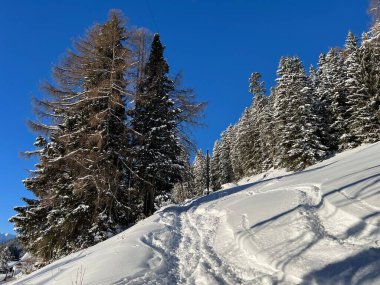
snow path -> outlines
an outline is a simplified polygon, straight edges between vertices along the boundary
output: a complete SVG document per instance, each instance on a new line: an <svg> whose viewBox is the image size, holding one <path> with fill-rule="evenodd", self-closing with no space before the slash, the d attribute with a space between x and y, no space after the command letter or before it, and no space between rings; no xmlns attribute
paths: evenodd
<svg viewBox="0 0 380 285"><path fill-rule="evenodd" d="M219 191L179 205L168 206L130 229L102 243L58 261L20 280L14 284L72 284L79 268L85 268L84 284L201 284L374 284L380 284L380 142L348 151L298 173L271 172L242 180L235 187Z"/></svg>

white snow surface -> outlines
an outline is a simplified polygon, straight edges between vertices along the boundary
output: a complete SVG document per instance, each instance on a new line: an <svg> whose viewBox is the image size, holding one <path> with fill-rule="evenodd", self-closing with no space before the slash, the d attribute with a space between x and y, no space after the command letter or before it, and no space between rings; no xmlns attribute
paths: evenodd
<svg viewBox="0 0 380 285"><path fill-rule="evenodd" d="M81 284L76 280L83 279L83 284L290 284L380 284L380 142L347 151L301 172L293 173L274 171L244 179L234 186L181 204L166 207L122 233L92 247L70 255L16 281L11 284Z"/></svg>

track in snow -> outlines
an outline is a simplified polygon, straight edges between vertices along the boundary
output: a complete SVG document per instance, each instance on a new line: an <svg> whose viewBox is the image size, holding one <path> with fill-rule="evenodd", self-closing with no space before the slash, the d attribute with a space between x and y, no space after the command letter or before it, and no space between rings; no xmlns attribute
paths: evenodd
<svg viewBox="0 0 380 285"><path fill-rule="evenodd" d="M72 284L80 267L85 270L84 285L104 284L129 285L155 284L264 284L300 284L305 285L328 284L380 284L380 164L380 142L345 152L300 172L293 173L271 172L242 180L251 183L223 190L189 201L178 206L170 206L161 210L122 233L106 241L57 261L17 281L13 284L54 284L61 285Z"/></svg>
<svg viewBox="0 0 380 285"><path fill-rule="evenodd" d="M379 243L362 237L356 238L336 228L334 224L344 221L352 223L347 214L340 211L324 200L322 192L317 185L294 185L285 188L273 189L275 182L264 182L262 187L253 187L248 191L242 191L205 202L190 203L183 207L170 207L160 212L159 222L163 224L162 229L152 233L144 238L143 242L152 248L156 255L149 261L153 270L133 280L129 280L128 284L298 284L303 281L302 276L308 272L308 264L315 262L316 257L324 263L329 262L330 257L338 255L346 256L360 250L364 245L377 248ZM272 196L278 196L278 192L288 197L283 211L253 224L249 215L240 211L240 205L236 204L237 196L242 200L246 196L249 204L255 208L255 202L260 202L259 197L270 200ZM319 254L327 247L331 248L332 256ZM273 188L269 191L263 189L265 185ZM254 211L247 211L252 216L256 215Z"/></svg>

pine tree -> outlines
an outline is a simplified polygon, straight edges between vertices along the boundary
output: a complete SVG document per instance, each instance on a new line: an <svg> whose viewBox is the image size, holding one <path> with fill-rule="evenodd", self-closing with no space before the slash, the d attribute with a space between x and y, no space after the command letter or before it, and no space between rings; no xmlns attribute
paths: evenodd
<svg viewBox="0 0 380 285"><path fill-rule="evenodd" d="M249 136L247 139L250 143L250 147L249 151L247 155L248 163L248 168L251 174L255 174L263 172L263 160L264 162L263 149L264 143L261 137L263 130L263 117L262 117L266 99L264 97L265 92L264 83L261 79L261 75L258 73L252 73L250 79L250 92L254 95L254 99L253 104L250 111L250 125Z"/></svg>
<svg viewBox="0 0 380 285"><path fill-rule="evenodd" d="M310 87L309 82L301 62L298 57L290 58L281 58L279 69L276 89L274 121L275 125L277 145L276 146L276 158L279 166L284 167L290 170L300 170L315 163L320 159L324 157L326 148L320 141L320 139L317 135L317 129L316 125L317 117Z"/></svg>
<svg viewBox="0 0 380 285"><path fill-rule="evenodd" d="M378 141L380 138L379 132L380 126L379 115L379 105L378 101L380 88L380 77L378 74L379 70L378 65L380 61L376 53L376 47L372 46L372 42L363 42L365 43L359 48L354 49L353 42L351 46L352 51L346 61L349 79L346 83L350 93L348 97L348 102L350 115L349 125L350 133L353 138L353 143L356 145L363 143L372 143Z"/></svg>
<svg viewBox="0 0 380 285"><path fill-rule="evenodd" d="M250 174L249 158L248 155L251 149L251 141L249 140L250 130L250 118L251 112L247 107L239 120L237 127L236 134L236 141L237 146L235 151L237 152L236 157L240 160L242 176L245 176Z"/></svg>
<svg viewBox="0 0 380 285"><path fill-rule="evenodd" d="M355 138L353 125L356 119L355 115L352 114L354 110L357 103L356 98L358 93L363 86L360 82L360 56L356 38L351 31L349 33L346 40L345 47L345 51L346 55L345 62L347 73L346 88L348 93L347 98L347 103L348 107L347 112L349 133L346 137L346 148L354 147L358 145L357 139Z"/></svg>
<svg viewBox="0 0 380 285"><path fill-rule="evenodd" d="M194 180L195 188L195 195L198 196L203 195L204 190L206 189L207 185L206 186L207 180L206 182L207 177L206 162L206 158L203 154L202 150L200 149L199 149L196 154L193 165L192 169L193 169Z"/></svg>
<svg viewBox="0 0 380 285"><path fill-rule="evenodd" d="M260 135L259 137L261 141L260 145L262 146L260 150L262 159L262 171L266 171L273 167L274 145L275 145L274 138L273 130L274 126L273 121L273 113L274 97L272 94L267 98L263 98L263 106L261 110L260 119L261 117L260 126Z"/></svg>
<svg viewBox="0 0 380 285"><path fill-rule="evenodd" d="M323 107L322 115L325 119L327 130L327 138L322 138L322 141L329 147L332 152L340 149L344 149L348 132L347 125L347 108L347 95L346 82L347 78L342 51L335 49L330 49L326 56L320 57L319 70L319 85L317 90L317 94Z"/></svg>
<svg viewBox="0 0 380 285"><path fill-rule="evenodd" d="M11 253L8 247L6 247L1 251L0 252L0 270L1 272L5 272L6 275L4 280L6 281L8 272L9 269L8 264L11 260Z"/></svg>
<svg viewBox="0 0 380 285"><path fill-rule="evenodd" d="M138 93L135 101L135 107L132 113L132 127L137 135L134 140L134 149L135 157L134 169L137 176L135 184L144 198L144 213L147 217L155 211L154 202L155 198L166 193L170 193L175 183L180 180L180 172L184 163L180 160L181 148L179 138L178 123L181 110L175 107L175 103L170 97L170 93L175 90L172 80L168 78L169 67L163 56L164 48L161 43L159 35L155 34L152 44L150 56L146 65L144 75L138 87Z"/></svg>
<svg viewBox="0 0 380 285"><path fill-rule="evenodd" d="M75 43L75 51L69 51L62 63L53 70L56 86L46 83L43 89L53 98L49 100L36 101L40 115L49 117L47 124L42 122L31 122L31 127L36 131L46 133L46 139L39 137L36 142L37 150L26 154L36 154L40 160L30 178L24 180L25 187L35 194L36 199L24 199L26 206L16 208L18 215L12 218L21 241L27 250L33 254L46 260L53 259L99 242L118 232L130 223L127 187L127 170L129 151L128 140L129 132L125 123L125 89L128 83L124 77L129 66L130 52L125 46L127 35L122 17L116 12L112 11L108 21L102 25L96 24L87 32L86 36Z"/></svg>
<svg viewBox="0 0 380 285"><path fill-rule="evenodd" d="M231 161L231 142L233 138L231 136L232 128L231 124L227 129L227 130L222 133L219 148L220 146L219 166L220 164L220 183L223 184L231 182L234 180L233 171Z"/></svg>
<svg viewBox="0 0 380 285"><path fill-rule="evenodd" d="M211 166L210 173L211 171L211 186L214 191L220 189L222 184L221 171L221 165L220 161L221 157L221 152L220 143L217 139L217 141L215 141L212 153Z"/></svg>
<svg viewBox="0 0 380 285"><path fill-rule="evenodd" d="M231 137L233 138L231 141L231 145L230 154L231 164L233 172L233 175L235 178L237 180L243 177L243 171L242 160L240 155L240 151L239 147L240 147L238 140L237 141L239 127L241 119L239 119L239 122L235 125L232 126L231 133Z"/></svg>

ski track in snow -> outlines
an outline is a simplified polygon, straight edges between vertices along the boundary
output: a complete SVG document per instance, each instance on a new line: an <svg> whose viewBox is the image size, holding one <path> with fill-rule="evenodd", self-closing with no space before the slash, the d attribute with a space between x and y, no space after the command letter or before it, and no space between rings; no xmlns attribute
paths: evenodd
<svg viewBox="0 0 380 285"><path fill-rule="evenodd" d="M246 184L223 190L185 202L181 205L166 207L147 220L135 225L135 231L127 231L116 237L119 242L125 238L129 241L120 245L120 252L124 246L132 246L129 238L133 233L137 238L134 246L144 248L146 253L131 272L117 277L111 276L97 279L83 284L125 284L138 285L181 284L185 285L240 284L264 285L277 284L300 284L304 285L321 284L380 284L380 212L378 200L371 204L367 198L377 194L379 189L376 154L380 147L380 143L339 156L300 173L285 173L256 176L255 181L246 180ZM33 282L33 275L27 282L18 284L50 284ZM370 164L364 166L357 162L355 155L363 162ZM91 250L84 250L85 255L91 255ZM125 255L126 260L134 257ZM142 234L137 231L143 227ZM60 273L67 269L62 268Z"/></svg>
<svg viewBox="0 0 380 285"><path fill-rule="evenodd" d="M329 232L325 226L323 220L333 217L337 209L329 203L327 206L319 185L294 185L284 188L275 188L268 191L262 188L277 183L278 179L253 190L238 192L213 201L206 204L185 205L183 210L165 211L160 212L160 222L166 226L160 231L156 232L145 238L144 243L152 248L157 254L152 260L152 266L160 266L165 269L170 268L169 272L155 269L152 274L148 274L135 280L129 280L128 284L298 284L303 280L289 272L297 271L294 267L302 266L303 262L308 261L302 255L320 243L324 246L337 247L339 251L351 251L360 250L366 244L374 248L380 248L379 241L366 240L362 238L347 237ZM237 195L245 195L249 196L262 195L277 191L285 191L295 193L294 209L290 212L295 218L294 226L302 233L288 240L286 244L280 243L273 249L274 258L264 252L260 253L263 241L258 238L260 231L282 224L279 218L251 229L247 214L241 214L241 231L236 234L226 220L227 214L220 205L229 200L234 200ZM354 200L359 206L369 207L359 199L341 193L349 199ZM224 246L219 243L215 246L219 231L223 231ZM254 249L252 253L245 250L247 243ZM249 265L241 264L241 260L248 261ZM294 256L294 260L289 260L289 254ZM324 219L320 217L321 212L325 215Z"/></svg>
<svg viewBox="0 0 380 285"><path fill-rule="evenodd" d="M267 192L261 188L277 182L269 182L254 190L240 192L215 200L206 204L187 204L182 210L178 206L175 211L165 210L159 213L160 217L159 222L163 224L163 228L144 237L143 241L145 245L151 247L156 254L149 262L153 270L148 272L144 275L117 284L282 284L297 284L303 280L289 273L296 271L294 267L301 266L305 259L300 256L319 243L333 247L338 247L342 251L351 251L360 249L365 243L362 238L358 240L352 237L339 236L329 232L324 225L319 212L323 212L326 217L332 217L337 210L331 203L327 206L318 185L295 185L285 188L275 188ZM262 195L278 191L294 192L295 197L293 215L295 221L294 225L302 233L289 239L286 244L280 243L273 250L274 258L264 252L260 253L263 241L258 238L260 232L277 225L281 225L281 221L275 219L252 229L247 214L241 214L241 231L234 233L233 229L226 220L228 210L221 210L220 204L234 199L236 195L245 195L249 196ZM369 240L370 246L378 248L380 244ZM221 230L224 241L216 241ZM358 198L348 197L359 203L363 203ZM245 250L249 244L248 248L253 248L253 253ZM249 265L241 264L241 260L245 260ZM289 254L296 258L289 261Z"/></svg>

